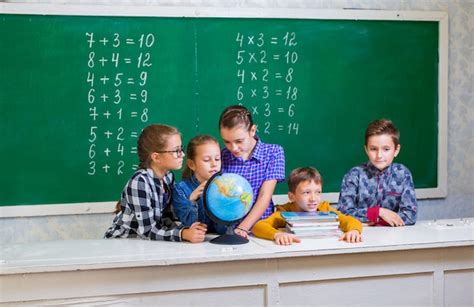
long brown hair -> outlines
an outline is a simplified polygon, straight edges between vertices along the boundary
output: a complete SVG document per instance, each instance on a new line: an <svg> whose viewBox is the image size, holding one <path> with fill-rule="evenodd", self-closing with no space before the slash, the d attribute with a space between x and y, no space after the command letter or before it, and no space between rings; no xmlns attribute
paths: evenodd
<svg viewBox="0 0 474 307"><path fill-rule="evenodd" d="M153 124L144 128L138 140L137 145L137 150L139 161L139 169L145 169L149 167L151 162L151 158L150 157L153 152L160 151L166 148L169 137L180 133L177 128L170 126L162 124ZM115 206L115 214L123 210L120 199Z"/></svg>
<svg viewBox="0 0 474 307"><path fill-rule="evenodd" d="M186 154L188 160L194 160L196 155L197 147L204 144L213 143L217 144L219 147L219 144L217 140L212 136L208 135L198 135L191 139L188 143L186 148L187 148ZM182 178L185 179L189 179L193 175L193 171L186 165L182 173Z"/></svg>
<svg viewBox="0 0 474 307"><path fill-rule="evenodd" d="M137 150L139 159L139 168L148 168L150 165L150 157L153 152L164 150L169 138L172 136L181 133L176 128L171 126L160 124L153 124L144 128L138 140L137 146Z"/></svg>

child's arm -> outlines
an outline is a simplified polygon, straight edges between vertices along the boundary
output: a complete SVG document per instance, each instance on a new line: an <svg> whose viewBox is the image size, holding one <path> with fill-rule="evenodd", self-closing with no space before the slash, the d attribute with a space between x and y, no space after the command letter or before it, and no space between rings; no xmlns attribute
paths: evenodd
<svg viewBox="0 0 474 307"><path fill-rule="evenodd" d="M393 227L404 226L405 224L403 220L400 216L400 215L395 212L391 210L386 208L382 207L378 208L378 217L384 221L378 220L380 221L376 224L392 226Z"/></svg>
<svg viewBox="0 0 474 307"><path fill-rule="evenodd" d="M260 218L263 214L267 208L271 200L277 181L278 180L267 180L269 181L264 181L260 189L257 200L248 214L235 230L236 233L246 238L248 233L252 227Z"/></svg>
<svg viewBox="0 0 474 307"><path fill-rule="evenodd" d="M338 205L338 209L344 214L356 217L359 221L364 222L369 222L367 216L367 206L359 206L358 202L359 194L358 196L359 187L358 174L355 168L348 172L344 177L342 182Z"/></svg>
<svg viewBox="0 0 474 307"><path fill-rule="evenodd" d="M341 212L330 206L328 202L324 201L319 206L318 211L330 211L334 212L338 215L339 221L339 228L345 233L340 236L339 240L343 240L352 243L362 242L362 223L354 217L342 214Z"/></svg>
<svg viewBox="0 0 474 307"><path fill-rule="evenodd" d="M134 216L138 225L136 232L142 237L146 237L152 240L177 241L181 241L181 232L184 226L173 223L169 226L161 225L156 221L160 221L160 216L155 216L162 213L154 209L151 205L152 192L150 187L143 177L138 176L131 181L129 188L126 189L125 197L127 204L125 211L128 211L128 217L129 221L123 221L131 223Z"/></svg>
<svg viewBox="0 0 474 307"><path fill-rule="evenodd" d="M356 230L353 230L346 232L340 236L339 241L345 241L349 243L357 243L362 242L362 235Z"/></svg>
<svg viewBox="0 0 474 307"><path fill-rule="evenodd" d="M206 225L199 222L194 222L189 228L183 229L181 235L183 240L184 240L188 241L192 243L196 243L203 242L205 238L205 234L207 230L207 226Z"/></svg>
<svg viewBox="0 0 474 307"><path fill-rule="evenodd" d="M191 196L187 196L185 191L180 184L176 184L173 189L172 196L173 210L176 216L181 222L185 226L190 226L197 221L198 217L198 205L196 201L192 201L188 198ZM199 186L196 190L200 188Z"/></svg>
<svg viewBox="0 0 474 307"><path fill-rule="evenodd" d="M281 216L280 212L275 212L269 217L265 219L258 221L253 228L252 233L257 237L269 240L273 240L276 234L283 233L277 229L280 228L285 227L286 223L284 219Z"/></svg>
<svg viewBox="0 0 474 307"><path fill-rule="evenodd" d="M279 232L274 235L274 240L277 245L290 245L293 243L300 243L301 241L296 235L288 233L283 232Z"/></svg>
<svg viewBox="0 0 474 307"><path fill-rule="evenodd" d="M247 232L237 229L240 228L249 231L265 212L271 201L275 187L278 181L283 181L285 177L285 160L284 151L282 147L278 145L273 145L272 152L269 157L269 162L265 169L260 170L266 173L266 177L260 188L258 195L253 196L258 198L247 216L239 225L236 229L236 233L245 237L247 236Z"/></svg>
<svg viewBox="0 0 474 307"><path fill-rule="evenodd" d="M416 223L417 215L417 202L416 198L414 185L413 181L412 176L409 170L407 168L407 173L405 177L404 184L404 189L401 196L401 200L399 208L399 215L406 225L412 225Z"/></svg>

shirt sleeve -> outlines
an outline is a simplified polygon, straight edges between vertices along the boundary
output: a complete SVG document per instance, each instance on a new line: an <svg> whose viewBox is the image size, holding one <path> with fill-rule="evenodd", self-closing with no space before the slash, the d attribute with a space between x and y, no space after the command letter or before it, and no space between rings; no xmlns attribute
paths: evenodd
<svg viewBox="0 0 474 307"><path fill-rule="evenodd" d="M268 164L266 173L265 180L277 180L277 182L284 181L285 177L285 157L283 148L279 145L275 145L275 147L269 159L269 163Z"/></svg>
<svg viewBox="0 0 474 307"><path fill-rule="evenodd" d="M399 214L402 219L406 225L413 225L416 223L417 215L417 203L414 185L413 181L412 176L409 170L407 168L406 173L404 180L404 189L401 196L401 200L399 208Z"/></svg>
<svg viewBox="0 0 474 307"><path fill-rule="evenodd" d="M149 185L143 177L138 176L130 182L130 186L127 188L125 197L129 208L135 216L136 221L138 225L136 231L139 236L153 240L176 241L181 241L180 232L183 227L178 225L175 223L165 223L168 225L163 225L162 220L162 213L159 207L155 208L152 208L151 201L153 194ZM156 202L160 202L161 200L157 198Z"/></svg>
<svg viewBox="0 0 474 307"><path fill-rule="evenodd" d="M352 216L356 218L362 222L368 222L367 215L367 207L360 207L358 203L359 194L358 174L356 170L352 170L345 175L342 182L341 187L338 204L338 209L344 214Z"/></svg>
<svg viewBox="0 0 474 307"><path fill-rule="evenodd" d="M331 206L326 202L325 202L320 205L321 209L321 211L331 211L337 214L339 219L339 228L344 232L348 232L353 230L357 230L361 235L362 233L362 223L354 217L342 214L342 213Z"/></svg>
<svg viewBox="0 0 474 307"><path fill-rule="evenodd" d="M253 235L257 237L269 240L273 240L276 233L280 232L277 228L285 227L286 223L284 219L281 216L280 212L275 212L269 217L265 219L261 220L256 223L252 229Z"/></svg>
<svg viewBox="0 0 474 307"><path fill-rule="evenodd" d="M185 226L190 226L197 221L198 217L198 207L197 202L193 202L189 200L189 195L187 195L183 188L177 183L172 190L172 199L173 209L174 213L181 223Z"/></svg>

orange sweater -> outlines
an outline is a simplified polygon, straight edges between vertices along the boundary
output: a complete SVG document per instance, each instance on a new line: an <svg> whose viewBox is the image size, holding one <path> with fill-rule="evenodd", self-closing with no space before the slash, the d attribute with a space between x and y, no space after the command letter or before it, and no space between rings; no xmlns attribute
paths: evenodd
<svg viewBox="0 0 474 307"><path fill-rule="evenodd" d="M285 219L282 217L280 212L284 211L289 212L295 211L299 211L298 204L290 202L283 205L276 206L276 212L266 219L258 221L255 225L252 230L253 234L257 237L270 240L273 240L275 233L280 232L277 228L281 228L285 227L286 223ZM352 230L356 230L362 233L362 226L361 222L351 216L345 215L331 206L327 201L322 201L318 207L317 211L330 211L334 212L338 215L339 219L339 227L342 231L347 232Z"/></svg>

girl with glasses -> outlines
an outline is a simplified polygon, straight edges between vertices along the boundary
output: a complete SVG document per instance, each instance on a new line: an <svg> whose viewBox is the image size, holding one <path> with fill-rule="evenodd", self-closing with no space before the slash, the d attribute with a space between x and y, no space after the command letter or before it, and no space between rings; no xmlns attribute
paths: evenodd
<svg viewBox="0 0 474 307"><path fill-rule="evenodd" d="M145 128L139 137L137 149L139 160L139 168L126 184L121 195L121 199L117 205L117 214L113 221L112 226L105 232L105 238L119 238L136 237L154 240L177 241L187 240L194 243L203 241L206 233L206 225L199 223L195 223L187 227L173 220L170 209L171 191L174 185L174 174L170 171L182 168L184 154L182 147L181 135L177 129L171 126L155 124Z"/></svg>

